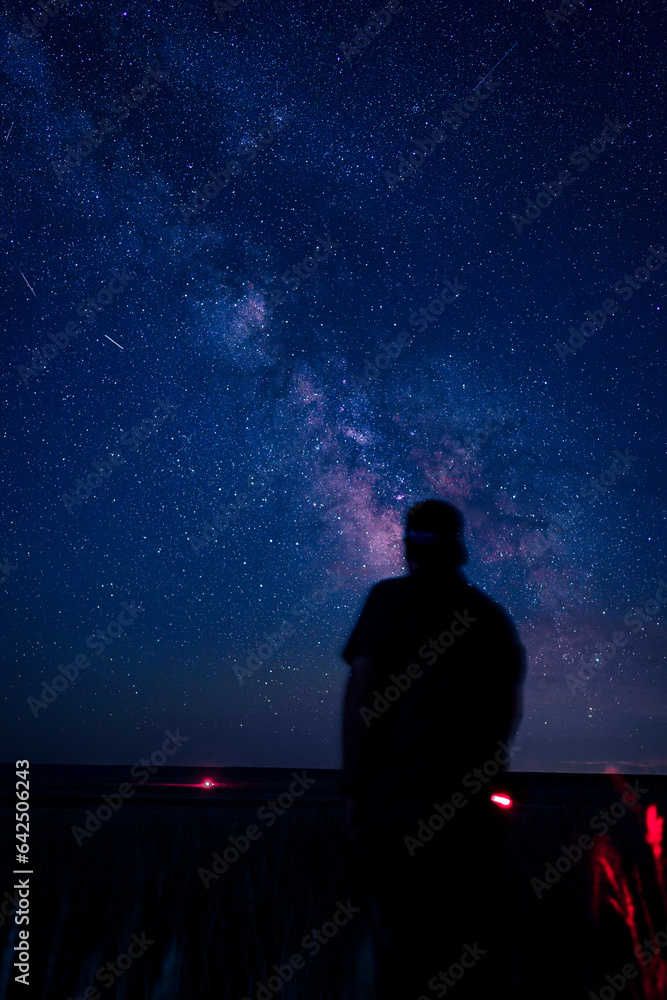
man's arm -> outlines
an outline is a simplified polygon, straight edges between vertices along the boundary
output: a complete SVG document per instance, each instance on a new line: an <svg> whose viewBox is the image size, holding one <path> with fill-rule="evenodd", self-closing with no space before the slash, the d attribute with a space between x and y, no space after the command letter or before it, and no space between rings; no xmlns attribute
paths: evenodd
<svg viewBox="0 0 667 1000"><path fill-rule="evenodd" d="M355 816L357 821L348 824L354 827L362 826L368 790L377 777L381 762L381 748L387 736L387 712L379 719L373 712L374 691L383 688L383 681L394 644L391 636L396 620L388 581L382 581L371 588L356 624L342 654L351 669L346 689L343 708L343 779L340 790L342 795L348 796L348 817Z"/></svg>
<svg viewBox="0 0 667 1000"><path fill-rule="evenodd" d="M523 715L523 680L512 687L510 696L511 710L511 721L508 730L507 742L513 741L517 734Z"/></svg>
<svg viewBox="0 0 667 1000"><path fill-rule="evenodd" d="M376 662L365 656L356 656L351 662L351 670L346 689L343 713L343 782L341 790L344 795L356 797L364 793L372 777L372 749L373 745L372 718L365 722L359 710L364 707L370 709L373 693L380 683L380 669Z"/></svg>
<svg viewBox="0 0 667 1000"><path fill-rule="evenodd" d="M527 658L525 648L521 642L517 632L514 631L514 654L512 658L514 662L514 683L509 689L507 696L508 707L507 712L507 736L503 738L505 742L512 742L516 737L523 715L523 695L527 666Z"/></svg>
<svg viewBox="0 0 667 1000"><path fill-rule="evenodd" d="M514 683L502 682L500 687L493 692L490 702L493 720L489 734L493 733L493 746L489 745L488 759L492 759L498 747L498 740L511 745L516 738L523 716L523 696L526 667L526 656L524 647L517 641L507 652L507 659L512 665L511 672L514 676Z"/></svg>

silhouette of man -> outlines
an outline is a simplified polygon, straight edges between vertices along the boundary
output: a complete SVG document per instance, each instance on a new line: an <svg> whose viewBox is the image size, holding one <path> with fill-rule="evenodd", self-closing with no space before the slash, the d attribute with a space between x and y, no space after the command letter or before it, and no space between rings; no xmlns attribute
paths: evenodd
<svg viewBox="0 0 667 1000"><path fill-rule="evenodd" d="M410 574L380 581L371 590L342 655L351 668L344 704L344 758L342 794L346 796L346 821L359 839L376 920L376 979L379 1000L421 1000L443 995L456 983L458 999L478 995L507 976L505 841L509 816L489 799L512 755L510 742L521 722L525 653L512 620L500 605L467 581L461 568L468 558L463 536L464 520L457 508L443 501L428 500L408 510L404 545Z"/></svg>

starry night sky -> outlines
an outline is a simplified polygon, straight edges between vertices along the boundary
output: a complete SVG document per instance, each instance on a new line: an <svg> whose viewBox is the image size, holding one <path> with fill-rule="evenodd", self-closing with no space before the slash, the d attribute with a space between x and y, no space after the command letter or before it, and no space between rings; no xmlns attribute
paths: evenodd
<svg viewBox="0 0 667 1000"><path fill-rule="evenodd" d="M623 619L652 600L666 579L664 321L667 310L667 257L630 295L619 288L665 240L665 13L646 3L577 4L552 26L540 4L399 3L363 49L353 43L374 9L349 2L207 4L66 2L32 35L24 26L39 8L14 0L2 16L0 145L3 195L0 225L3 441L1 546L3 761L129 764L159 747L168 728L189 738L171 764L339 767L342 696L349 671L339 655L372 583L405 571L400 537L407 506L428 496L453 500L466 515L470 579L509 608L529 653L524 715L513 768L667 772L664 604L649 602L644 619ZM566 682L621 630L625 640L584 685ZM75 657L90 663L48 703L32 703ZM413 337L383 369L367 367L404 329ZM586 338L576 330L611 297L618 309ZM570 169L559 193L526 204ZM605 149L577 154L609 126ZM218 173L208 204L194 197ZM444 290L447 302L419 315Z"/></svg>

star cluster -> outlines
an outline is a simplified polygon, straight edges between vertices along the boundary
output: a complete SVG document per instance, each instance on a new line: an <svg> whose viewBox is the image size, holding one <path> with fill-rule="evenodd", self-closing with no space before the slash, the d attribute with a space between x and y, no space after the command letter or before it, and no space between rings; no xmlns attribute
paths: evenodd
<svg viewBox="0 0 667 1000"><path fill-rule="evenodd" d="M625 620L653 599L667 573L665 542L665 225L661 87L665 69L663 11L579 5L568 17L554 17L534 5L392 4L378 30L368 11L352 3L123 4L69 1L41 15L26 2L3 14L0 113L3 201L0 235L4 461L2 465L3 759L97 763L132 762L169 725L189 735L180 764L340 767L342 696L348 672L339 655L372 583L403 572L402 527L408 505L432 495L454 501L466 515L470 578L509 608L530 657L516 769L665 771L665 619L661 601L634 632ZM584 681L577 672L621 629L628 639ZM116 636L124 602L143 610ZM71 681L61 669L79 656L90 660ZM652 253L650 277L637 272Z"/></svg>

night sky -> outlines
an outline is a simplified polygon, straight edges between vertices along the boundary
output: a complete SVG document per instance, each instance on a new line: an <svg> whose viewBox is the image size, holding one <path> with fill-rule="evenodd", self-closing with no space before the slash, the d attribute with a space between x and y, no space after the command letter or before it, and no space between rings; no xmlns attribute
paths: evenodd
<svg viewBox="0 0 667 1000"><path fill-rule="evenodd" d="M667 772L665 646L665 318L667 310L664 11L645 3L574 4L550 20L540 4L311 3L67 3L39 8L14 0L2 16L0 145L3 195L0 225L3 442L1 505L3 761L130 764L160 747L167 729L188 737L172 764L340 767L342 697L349 670L339 655L373 582L405 572L401 538L406 508L427 496L452 500L467 518L468 577L509 609L529 652L524 711L514 769ZM592 669L598 642L610 656Z"/></svg>

